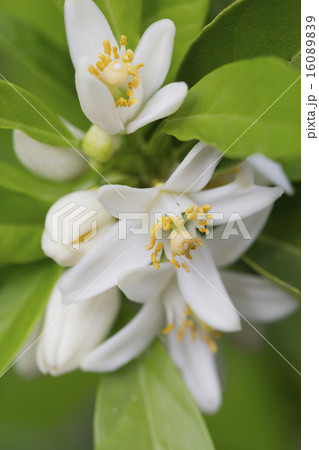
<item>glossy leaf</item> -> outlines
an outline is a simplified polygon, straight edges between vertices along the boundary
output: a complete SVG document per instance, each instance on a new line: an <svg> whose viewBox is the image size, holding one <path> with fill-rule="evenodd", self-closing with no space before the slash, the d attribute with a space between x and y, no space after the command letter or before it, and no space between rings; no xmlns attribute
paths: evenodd
<svg viewBox="0 0 319 450"><path fill-rule="evenodd" d="M203 450L212 450L213 446L200 414L195 404L176 369L165 350L160 343L156 342L146 354L114 374L108 374L103 377L98 390L94 424L95 432L95 450L115 450L128 448L132 450L193 450L197 448Z"/></svg>
<svg viewBox="0 0 319 450"><path fill-rule="evenodd" d="M201 140L216 147L225 153L227 157L240 158L256 152L261 152L272 158L280 160L289 160L298 158L300 153L299 84L299 73L277 58L266 57L236 62L219 68L202 79L189 91L185 101L177 113L170 117L166 122L165 131L183 141L194 139Z"/></svg>
<svg viewBox="0 0 319 450"><path fill-rule="evenodd" d="M295 296L300 298L300 293L301 261L300 249L291 244L286 243L281 240L265 235L261 235L248 252L242 258L245 263L256 272L268 278Z"/></svg>
<svg viewBox="0 0 319 450"><path fill-rule="evenodd" d="M81 110L75 89L74 72L67 49L62 49L43 34L26 22L8 14L0 13L0 42L1 72L9 81L17 84L39 98L47 105L61 116L80 127L88 128L89 124Z"/></svg>
<svg viewBox="0 0 319 450"><path fill-rule="evenodd" d="M13 129L18 129L24 132L36 140L55 146L65 147L76 146L79 144L78 142L56 114L39 100L31 94L17 86L0 79L0 128Z"/></svg>
<svg viewBox="0 0 319 450"><path fill-rule="evenodd" d="M208 73L225 64L243 59L266 55L274 55L286 59L292 58L300 49L300 0L283 1L271 0L238 0L219 14L210 24L205 27L193 42L184 59L178 74L178 79L186 81L191 87Z"/></svg>
<svg viewBox="0 0 319 450"><path fill-rule="evenodd" d="M9 365L33 328L37 323L43 312L51 291L58 276L61 272L61 268L50 261L31 264L21 266L2 268L0 274L0 345L2 350L0 356L0 368L1 372Z"/></svg>

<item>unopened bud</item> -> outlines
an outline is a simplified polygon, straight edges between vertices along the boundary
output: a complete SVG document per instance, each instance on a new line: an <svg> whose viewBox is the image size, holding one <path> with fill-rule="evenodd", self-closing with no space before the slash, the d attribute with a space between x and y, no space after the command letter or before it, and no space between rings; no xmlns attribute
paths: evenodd
<svg viewBox="0 0 319 450"><path fill-rule="evenodd" d="M82 144L82 148L85 154L99 162L104 163L108 161L114 152L118 149L121 144L121 136L111 136L99 127L92 125L88 131L85 135Z"/></svg>
<svg viewBox="0 0 319 450"><path fill-rule="evenodd" d="M51 146L33 139L19 130L14 130L13 137L13 145L16 156L23 166L36 175L49 180L56 181L69 181L77 178L84 174L88 169L88 165L84 156L80 151L70 147L59 147Z"/></svg>
<svg viewBox="0 0 319 450"><path fill-rule="evenodd" d="M51 295L46 311L44 325L37 349L37 363L40 370L44 374L48 373L56 376L77 369L79 366L83 357L97 346L109 332L116 318L120 304L119 292L117 287L111 289L97 296L85 301L79 301L69 305L63 303L61 294L56 286Z"/></svg>
<svg viewBox="0 0 319 450"><path fill-rule="evenodd" d="M42 248L45 254L55 260L59 265L66 266L71 266L78 262L93 246L107 229L113 224L115 220L106 210L98 200L96 190L90 190L86 191L77 191L69 194L59 199L48 211L45 222L45 228L42 237Z"/></svg>

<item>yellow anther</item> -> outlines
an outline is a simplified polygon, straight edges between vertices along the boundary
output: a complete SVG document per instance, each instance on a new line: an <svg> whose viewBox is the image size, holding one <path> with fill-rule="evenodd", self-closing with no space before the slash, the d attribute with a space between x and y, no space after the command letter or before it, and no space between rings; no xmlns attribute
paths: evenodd
<svg viewBox="0 0 319 450"><path fill-rule="evenodd" d="M202 247L203 244L200 238L196 237L195 236L194 240L196 244L200 247Z"/></svg>
<svg viewBox="0 0 319 450"><path fill-rule="evenodd" d="M156 241L152 242L149 244L145 246L146 250L150 250L153 249L154 245L155 247L155 242Z"/></svg>
<svg viewBox="0 0 319 450"><path fill-rule="evenodd" d="M183 269L188 273L190 272L190 270L186 263L184 261L182 264Z"/></svg>
<svg viewBox="0 0 319 450"><path fill-rule="evenodd" d="M205 204L203 205L202 206L203 212L205 212L205 213L209 211L211 211L209 210L213 207L211 205Z"/></svg>
<svg viewBox="0 0 319 450"><path fill-rule="evenodd" d="M204 219L200 220L199 219L198 223L200 226L204 226L207 225L208 221Z"/></svg>
<svg viewBox="0 0 319 450"><path fill-rule="evenodd" d="M184 211L187 213L192 213L193 212L195 207L194 204L192 204Z"/></svg>
<svg viewBox="0 0 319 450"><path fill-rule="evenodd" d="M97 70L98 68L101 72L103 71L105 67L103 62L102 61L98 61L96 64Z"/></svg>
<svg viewBox="0 0 319 450"><path fill-rule="evenodd" d="M131 106L138 103L138 99L137 99L133 97L131 97L128 102L127 105L127 106Z"/></svg>
<svg viewBox="0 0 319 450"><path fill-rule="evenodd" d="M136 65L135 68L137 71L145 65L144 63L140 63Z"/></svg>
<svg viewBox="0 0 319 450"><path fill-rule="evenodd" d="M182 341L186 330L186 324L187 323L183 322L182 327L178 330L177 341L180 342Z"/></svg>
<svg viewBox="0 0 319 450"><path fill-rule="evenodd" d="M118 55L118 51L117 47L113 47L112 49L114 57L116 58L114 59L119 59L120 56Z"/></svg>
<svg viewBox="0 0 319 450"><path fill-rule="evenodd" d="M185 254L185 255L188 259L192 260L193 259L192 255L191 255L188 253Z"/></svg>
<svg viewBox="0 0 319 450"><path fill-rule="evenodd" d="M127 91L127 95L130 97L133 96L133 93L132 89L130 89Z"/></svg>
<svg viewBox="0 0 319 450"><path fill-rule="evenodd" d="M208 218L208 220L212 219L213 215L212 217L212 214L206 214L205 216L207 220Z"/></svg>
<svg viewBox="0 0 319 450"><path fill-rule="evenodd" d="M191 212L193 213L187 213L187 219L191 221L193 221L197 219L197 213L195 212Z"/></svg>
<svg viewBox="0 0 319 450"><path fill-rule="evenodd" d="M134 52L130 49L129 49L123 54L122 59L125 63L131 63L133 61L134 57Z"/></svg>
<svg viewBox="0 0 319 450"><path fill-rule="evenodd" d="M205 235L209 234L209 230L208 229L204 227L200 227L199 230L201 232L207 234Z"/></svg>
<svg viewBox="0 0 319 450"><path fill-rule="evenodd" d="M107 40L104 40L103 43L104 50L106 55L111 55L111 49L112 51L110 42L107 38Z"/></svg>
<svg viewBox="0 0 319 450"><path fill-rule="evenodd" d="M122 46L126 46L127 44L127 40L126 36L122 35L121 34L120 45Z"/></svg>
<svg viewBox="0 0 319 450"><path fill-rule="evenodd" d="M180 268L180 265L174 257L171 259L171 263L178 269Z"/></svg>
<svg viewBox="0 0 319 450"><path fill-rule="evenodd" d="M138 71L134 68L131 66L129 66L128 69L128 73L133 76L136 77L140 76L139 75Z"/></svg>
<svg viewBox="0 0 319 450"><path fill-rule="evenodd" d="M200 337L207 345L211 352L215 354L217 352L218 348L216 343L213 339L206 335L201 335Z"/></svg>
<svg viewBox="0 0 319 450"><path fill-rule="evenodd" d="M95 67L92 65L91 64L88 68L89 72L90 73L99 79L99 80L103 81L103 80L99 72L96 67Z"/></svg>
<svg viewBox="0 0 319 450"><path fill-rule="evenodd" d="M204 213L204 211L203 207L198 206L196 209L196 212L199 213Z"/></svg>
<svg viewBox="0 0 319 450"><path fill-rule="evenodd" d="M163 216L162 219L162 227L164 231L166 231L170 230L172 222L170 218L168 217Z"/></svg>
<svg viewBox="0 0 319 450"><path fill-rule="evenodd" d="M158 269L159 271L160 265L158 261L154 261L153 264L153 265L157 271Z"/></svg>
<svg viewBox="0 0 319 450"><path fill-rule="evenodd" d="M174 328L174 323L172 323L168 324L162 331L162 334L169 334Z"/></svg>
<svg viewBox="0 0 319 450"><path fill-rule="evenodd" d="M160 252L162 250L163 246L163 244L162 243L158 243L156 248L155 251L156 254Z"/></svg>

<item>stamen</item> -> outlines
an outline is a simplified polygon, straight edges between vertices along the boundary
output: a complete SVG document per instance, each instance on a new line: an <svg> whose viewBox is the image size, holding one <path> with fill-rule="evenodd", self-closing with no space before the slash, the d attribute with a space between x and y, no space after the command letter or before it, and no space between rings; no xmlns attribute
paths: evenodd
<svg viewBox="0 0 319 450"><path fill-rule="evenodd" d="M171 262L178 270L181 266L180 265L175 258L174 256L171 260Z"/></svg>
<svg viewBox="0 0 319 450"><path fill-rule="evenodd" d="M120 45L122 46L126 46L127 44L127 40L126 36L122 35L121 34Z"/></svg>
<svg viewBox="0 0 319 450"><path fill-rule="evenodd" d="M135 68L137 71L141 68L144 67L145 64L144 63L140 63L136 65Z"/></svg>
<svg viewBox="0 0 319 450"><path fill-rule="evenodd" d="M188 273L190 272L190 270L186 263L184 261L182 264L183 269Z"/></svg>
<svg viewBox="0 0 319 450"><path fill-rule="evenodd" d="M204 246L203 245L203 244L200 238L196 237L195 236L194 240L196 244L200 247Z"/></svg>
<svg viewBox="0 0 319 450"><path fill-rule="evenodd" d="M125 63L131 63L133 61L134 57L134 52L130 49L129 49L123 54L122 59Z"/></svg>
<svg viewBox="0 0 319 450"><path fill-rule="evenodd" d="M218 349L216 342L211 338L208 336L204 334L203 333L200 337L207 345L210 350L213 354L217 353Z"/></svg>
<svg viewBox="0 0 319 450"><path fill-rule="evenodd" d="M112 49L114 57L117 59L121 58L120 57L117 52L118 52L118 51L117 47L113 47Z"/></svg>
<svg viewBox="0 0 319 450"><path fill-rule="evenodd" d="M111 54L111 45L109 39L108 39L104 41L103 40L103 45L105 53L105 54L110 56Z"/></svg>
<svg viewBox="0 0 319 450"><path fill-rule="evenodd" d="M174 328L174 323L172 323L168 324L162 331L162 334L169 334Z"/></svg>

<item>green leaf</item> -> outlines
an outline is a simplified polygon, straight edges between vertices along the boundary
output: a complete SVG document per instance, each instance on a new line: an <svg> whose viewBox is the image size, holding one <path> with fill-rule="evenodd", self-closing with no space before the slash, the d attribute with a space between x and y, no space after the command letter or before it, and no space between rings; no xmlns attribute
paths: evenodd
<svg viewBox="0 0 319 450"><path fill-rule="evenodd" d="M171 66L166 82L171 81L175 78L177 70L190 43L201 29L203 25L208 12L209 4L209 0L173 0L152 0L154 1L144 0L143 7L142 27L141 32L143 32L149 25L158 20L165 18L171 19L174 23L176 27L176 33L174 43L174 47ZM191 62L191 67L196 73L198 68Z"/></svg>
<svg viewBox="0 0 319 450"><path fill-rule="evenodd" d="M102 379L98 391L94 423L95 437L95 450L116 450L120 449L141 450L176 450L213 449L213 446L200 414L190 394L184 384L177 370L160 342L155 342L149 351L137 360L115 373L106 375Z"/></svg>
<svg viewBox="0 0 319 450"><path fill-rule="evenodd" d="M226 157L242 158L256 152L261 152L272 158L282 160L289 160L298 158L300 153L300 115L298 73L279 59L271 57L264 57L250 60L239 61L222 67L207 75L201 80L189 91L185 101L179 110L166 121L165 131L183 141L194 139L198 139L216 147L223 152L227 152Z"/></svg>
<svg viewBox="0 0 319 450"><path fill-rule="evenodd" d="M205 27L193 42L183 61L178 74L178 79L186 81L191 86L208 73L225 64L243 59L266 55L272 55L287 59L292 58L300 49L300 0L238 0L223 11L210 24Z"/></svg>
<svg viewBox="0 0 319 450"><path fill-rule="evenodd" d="M0 80L0 128L13 129L18 129L24 132L36 140L55 146L65 147L78 146L79 143L55 113L31 94L15 85L2 80Z"/></svg>
<svg viewBox="0 0 319 450"><path fill-rule="evenodd" d="M84 177L79 180L71 182L53 182L38 177L32 174L23 168L13 166L0 161L0 188L4 188L8 190L27 195L44 202L49 206L55 201L64 195L74 190L88 187L94 183L94 175L88 174L90 175Z"/></svg>
<svg viewBox="0 0 319 450"><path fill-rule="evenodd" d="M32 330L39 320L43 312L51 291L61 271L60 267L49 261L14 267L2 268L0 274L0 345L2 350L0 356L0 370L3 371L10 363Z"/></svg>
<svg viewBox="0 0 319 450"><path fill-rule="evenodd" d="M43 230L43 224L28 224L7 223L3 224L0 224L0 233L2 237L2 241L0 249L0 264L17 264L36 261L45 258L45 256L41 248L41 238Z"/></svg>
<svg viewBox="0 0 319 450"><path fill-rule="evenodd" d="M286 243L281 240L265 235L261 235L248 252L242 258L245 263L256 272L269 279L298 298L300 298L301 256L300 249L291 244Z"/></svg>
<svg viewBox="0 0 319 450"><path fill-rule="evenodd" d="M0 42L1 72L9 81L17 84L39 98L53 110L71 122L80 127L88 127L88 123L80 107L75 88L74 77L74 70L68 52L49 40L45 35L25 22L9 14L0 13Z"/></svg>

